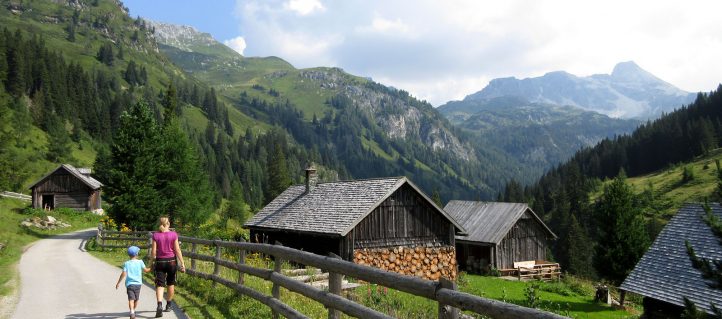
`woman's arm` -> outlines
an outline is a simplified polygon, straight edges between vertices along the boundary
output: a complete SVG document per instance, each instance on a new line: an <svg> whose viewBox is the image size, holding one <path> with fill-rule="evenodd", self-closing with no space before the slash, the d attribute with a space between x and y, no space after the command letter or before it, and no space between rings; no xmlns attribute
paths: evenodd
<svg viewBox="0 0 722 319"><path fill-rule="evenodd" d="M176 238L174 242L174 251L178 261L180 264L180 270L181 272L185 272L185 268L184 261L180 247L178 239Z"/></svg>

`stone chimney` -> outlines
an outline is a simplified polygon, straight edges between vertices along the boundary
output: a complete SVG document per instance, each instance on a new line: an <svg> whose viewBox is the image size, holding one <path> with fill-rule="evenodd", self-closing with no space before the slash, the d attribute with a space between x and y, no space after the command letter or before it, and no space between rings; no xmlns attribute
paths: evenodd
<svg viewBox="0 0 722 319"><path fill-rule="evenodd" d="M309 163L305 171L305 187L306 185L305 193L309 193L316 187L318 178L316 173L316 169L313 163L313 162Z"/></svg>

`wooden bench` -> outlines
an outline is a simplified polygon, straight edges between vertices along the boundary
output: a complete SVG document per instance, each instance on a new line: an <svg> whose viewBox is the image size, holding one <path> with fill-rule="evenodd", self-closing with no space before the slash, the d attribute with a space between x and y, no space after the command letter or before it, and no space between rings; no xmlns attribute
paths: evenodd
<svg viewBox="0 0 722 319"><path fill-rule="evenodd" d="M509 269L501 269L499 273L503 276L516 276L520 281L529 279L548 280L560 279L561 269L558 263L554 263L542 260L533 260L529 261L513 262L513 268Z"/></svg>

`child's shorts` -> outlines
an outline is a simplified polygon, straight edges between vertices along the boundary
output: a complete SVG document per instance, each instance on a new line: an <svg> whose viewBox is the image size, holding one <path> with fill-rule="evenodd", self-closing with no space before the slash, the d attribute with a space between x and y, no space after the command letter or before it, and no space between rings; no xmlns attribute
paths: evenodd
<svg viewBox="0 0 722 319"><path fill-rule="evenodd" d="M127 290L128 300L139 300L141 285L129 285L128 287L127 285Z"/></svg>

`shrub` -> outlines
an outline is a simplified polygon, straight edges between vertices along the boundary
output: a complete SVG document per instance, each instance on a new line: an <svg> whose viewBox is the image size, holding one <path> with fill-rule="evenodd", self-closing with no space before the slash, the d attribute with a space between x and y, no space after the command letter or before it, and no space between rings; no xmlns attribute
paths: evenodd
<svg viewBox="0 0 722 319"><path fill-rule="evenodd" d="M539 305L540 297L538 296L539 284L537 283L530 283L525 289L525 291L524 295L525 295L526 306L530 308L535 308Z"/></svg>

